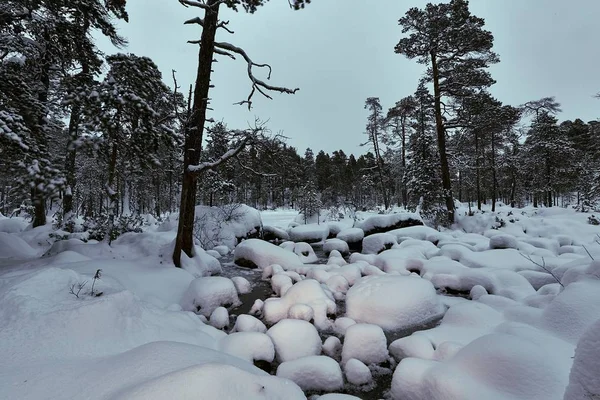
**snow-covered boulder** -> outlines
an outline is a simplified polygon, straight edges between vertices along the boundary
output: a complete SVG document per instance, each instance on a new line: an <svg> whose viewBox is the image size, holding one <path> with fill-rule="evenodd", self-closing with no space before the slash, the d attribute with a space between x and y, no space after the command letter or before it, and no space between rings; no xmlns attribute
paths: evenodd
<svg viewBox="0 0 600 400"><path fill-rule="evenodd" d="M364 385L372 383L372 377L370 369L362 362L354 358L350 358L344 365L344 370L346 377L347 381L351 384L356 385Z"/></svg>
<svg viewBox="0 0 600 400"><path fill-rule="evenodd" d="M234 284L230 279L223 277L204 277L194 279L190 284L183 297L180 303L183 309L187 311L192 311L203 315L208 318L216 308L222 306L232 306L239 305L240 303Z"/></svg>
<svg viewBox="0 0 600 400"><path fill-rule="evenodd" d="M340 239L327 239L324 244L323 246L323 250L328 257L332 251L335 250L339 252L339 253L343 255L345 254L349 254L349 248L348 243Z"/></svg>
<svg viewBox="0 0 600 400"><path fill-rule="evenodd" d="M335 336L330 336L324 341L322 349L324 354L336 360L340 360L341 356L342 345L340 339Z"/></svg>
<svg viewBox="0 0 600 400"><path fill-rule="evenodd" d="M364 231L365 236L377 233L382 233L401 228L419 225L424 225L420 215L415 213L398 213L394 214L376 215L368 218L364 221L360 223L358 227Z"/></svg>
<svg viewBox="0 0 600 400"><path fill-rule="evenodd" d="M490 238L489 245L489 249L518 249L518 241L514 236L506 234L498 234Z"/></svg>
<svg viewBox="0 0 600 400"><path fill-rule="evenodd" d="M287 318L289 309L296 304L304 304L309 306L313 309L315 325L323 329L328 327L328 323L327 314L334 314L336 310L336 305L331 295L325 292L319 282L313 279L306 279L295 284L285 292L282 298L270 298L265 301L262 309L264 318L267 323L273 324L282 319Z"/></svg>
<svg viewBox="0 0 600 400"><path fill-rule="evenodd" d="M290 237L287 231L277 227L264 225L263 228L263 240L268 241L276 242L283 241L289 241Z"/></svg>
<svg viewBox="0 0 600 400"><path fill-rule="evenodd" d="M252 285L251 284L246 278L238 276L231 278L232 282L233 282L238 294L247 294L251 292Z"/></svg>
<svg viewBox="0 0 600 400"><path fill-rule="evenodd" d="M377 364L382 363L388 360L388 351L386 338L382 329L376 325L359 323L351 326L346 331L342 351L342 364L344 364L349 360L354 358L366 364Z"/></svg>
<svg viewBox="0 0 600 400"><path fill-rule="evenodd" d="M16 235L3 232L0 232L0 259L6 258L19 259L25 259L34 257L37 255L37 251L30 247L28 243Z"/></svg>
<svg viewBox="0 0 600 400"><path fill-rule="evenodd" d="M426 323L442 316L444 309L431 282L418 277L411 276L385 275L363 277L347 292L346 305L347 316L358 322L375 324L387 330L399 330Z"/></svg>
<svg viewBox="0 0 600 400"><path fill-rule="evenodd" d="M278 366L276 376L288 379L296 383L301 388L306 391L312 390L319 391L335 391L343 388L343 376L339 364L334 360L326 356L319 356L315 355L284 362Z"/></svg>
<svg viewBox="0 0 600 400"><path fill-rule="evenodd" d="M251 315L241 314L237 318L233 328L231 332L257 332L266 333L267 329L263 322Z"/></svg>
<svg viewBox="0 0 600 400"><path fill-rule="evenodd" d="M257 239L250 239L242 242L235 248L234 255L234 259L235 263L241 266L251 268L261 268L263 269L272 264L278 264L285 268L292 267L298 267L303 264L297 255L282 248L265 241Z"/></svg>
<svg viewBox="0 0 600 400"><path fill-rule="evenodd" d="M365 237L362 242L362 253L367 254L378 254L385 250L391 249L394 245L397 245L397 241L395 236L387 233L376 233Z"/></svg>
<svg viewBox="0 0 600 400"><path fill-rule="evenodd" d="M600 318L585 331L578 343L575 351L575 355L570 373L569 383L563 400L585 400L589 399L600 398Z"/></svg>
<svg viewBox="0 0 600 400"><path fill-rule="evenodd" d="M275 347L277 359L280 362L292 361L299 358L321 354L322 344L319 335L315 327L311 323L301 320L285 319L280 321L268 330L267 334L271 339Z"/></svg>
<svg viewBox="0 0 600 400"><path fill-rule="evenodd" d="M344 336L346 332L349 327L356 324L356 321L350 318L346 317L340 317L335 320L334 325L333 327L335 332L339 335Z"/></svg>
<svg viewBox="0 0 600 400"><path fill-rule="evenodd" d="M361 251L362 241L365 235L364 231L359 228L347 228L340 231L336 236L336 238L342 240L347 243L350 249L356 251Z"/></svg>
<svg viewBox="0 0 600 400"><path fill-rule="evenodd" d="M389 347L389 351L396 361L400 361L405 358L412 357L423 359L433 359L434 351L433 343L424 335L416 333L409 336L398 339L391 343Z"/></svg>
<svg viewBox="0 0 600 400"><path fill-rule="evenodd" d="M241 358L251 363L255 361L261 361L272 362L275 357L275 349L271 338L264 333L256 332L239 332L232 333L221 339L218 344L219 350L231 355Z"/></svg>
<svg viewBox="0 0 600 400"><path fill-rule="evenodd" d="M182 399L193 399L202 394L202 398L211 399L246 399L250 400L269 399L303 400L307 398L298 386L291 381L272 376L254 374L233 366L214 362L201 365L193 365L136 385L110 397L115 400L162 400L167 398Z"/></svg>
<svg viewBox="0 0 600 400"><path fill-rule="evenodd" d="M310 322L314 319L314 313L313 308L305 304L296 304L289 308L288 315L288 319L298 319Z"/></svg>
<svg viewBox="0 0 600 400"><path fill-rule="evenodd" d="M295 244L293 251L299 257L302 262L306 264L317 263L318 259L311 245L305 242L299 242Z"/></svg>
<svg viewBox="0 0 600 400"><path fill-rule="evenodd" d="M222 307L217 307L211 314L209 319L210 325L218 329L223 329L229 325L229 314L226 308Z"/></svg>
<svg viewBox="0 0 600 400"><path fill-rule="evenodd" d="M243 204L229 204L216 207L212 207L200 205L195 207L196 224L198 224L198 230L203 238L212 243L216 242L220 245L225 245L232 250L241 240L260 237L262 228L262 223L260 212L256 209Z"/></svg>
<svg viewBox="0 0 600 400"><path fill-rule="evenodd" d="M329 229L328 225L324 224L309 224L305 225L300 225L293 228L289 230L290 239L295 242L302 242L313 243L322 242L326 240L329 234Z"/></svg>

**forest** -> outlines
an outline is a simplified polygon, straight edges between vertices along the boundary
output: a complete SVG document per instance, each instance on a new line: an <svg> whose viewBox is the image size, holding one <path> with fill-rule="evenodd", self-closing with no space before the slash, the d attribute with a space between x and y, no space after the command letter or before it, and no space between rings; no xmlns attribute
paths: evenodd
<svg viewBox="0 0 600 400"><path fill-rule="evenodd" d="M354 107L365 113L361 153L326 152L316 144L303 150L290 145L285 130L273 132L267 115L243 127L211 116L212 74L223 58L244 65L249 95L237 104L250 115L257 96L276 102L275 94L293 97L302 88L279 86L271 66L234 44L240 33L224 17L229 12L245 13L247 19L271 6L267 0L177 0L171 6L188 8L189 20L175 22L193 27L201 38L187 42L197 50L195 82L183 82L175 64L162 71L148 55L128 53L128 39L119 33L118 25L129 22L131 0L3 0L0 5L0 316L0 352L19 365L4 383L27 382L36 363L56 364L64 376L74 373L80 357L96 360L88 372L110 380L107 387L83 398L162 398L172 392L176 398L321 398L464 399L593 399L600 395L598 340L591 332L599 326L600 217L600 120L561 119L561 103L548 84L548 96L506 105L490 92L497 83L489 69L501 62L484 19L472 14L468 0L455 0L406 9L398 18L398 43L389 51L424 67L424 74L414 77L414 90L398 94L394 104L384 104L375 92ZM76 398L90 378L71 385L60 379L53 385L51 366L33 388L16 383L10 398L61 398L56 385L68 388L64 398ZM13 338L21 329L32 329L32 339L41 336L46 323L49 335L39 345L54 345L68 328L71 345L50 353L14 355L14 349L31 345ZM136 361L147 362L152 351L167 358L165 363L126 382L105 374L102 358L116 370L131 371ZM291 19L314 8L310 0L288 0ZM488 363L499 355L520 376ZM98 46L98 37L109 40L115 51L107 55ZM132 333L124 320L130 320L147 330ZM453 378L467 382L461 389L449 384ZM240 383L239 388L228 388L227 378ZM533 349L531 339L547 343ZM480 361L488 371L473 371ZM39 289L40 305L31 297ZM85 329L86 317L96 331ZM80 317L68 312L77 305Z"/></svg>

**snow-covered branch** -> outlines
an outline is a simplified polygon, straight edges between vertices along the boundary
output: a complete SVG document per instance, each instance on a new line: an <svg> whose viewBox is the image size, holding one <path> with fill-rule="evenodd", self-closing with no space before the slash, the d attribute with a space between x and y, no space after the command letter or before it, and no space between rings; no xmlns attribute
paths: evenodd
<svg viewBox="0 0 600 400"><path fill-rule="evenodd" d="M195 17L195 18L185 21L184 24L197 24L203 27L204 27L204 19L203 19L199 17ZM235 32L226 27L229 23L229 21L221 21L217 24L217 28L222 28L232 35Z"/></svg>
<svg viewBox="0 0 600 400"><path fill-rule="evenodd" d="M247 99L237 103L235 103L240 105L244 104L248 104L248 109L250 109L252 104L252 98L255 92L257 91L267 98L272 100L272 97L263 90L272 91L276 91L282 93L293 94L300 89L299 88L291 89L283 87L273 86L255 77L253 73L253 67L268 68L269 72L267 78L270 79L272 70L269 64L258 64L253 61L243 49L226 42L215 42L215 53L217 49L219 49L225 52L238 54L244 58L248 65L247 70L248 76L252 83L252 89Z"/></svg>
<svg viewBox="0 0 600 400"><path fill-rule="evenodd" d="M210 5L208 5L205 3L200 1L190 0L179 0L179 1L182 5L187 6L197 7L206 10L211 10L218 7L221 4L225 2L225 0L220 0Z"/></svg>
<svg viewBox="0 0 600 400"><path fill-rule="evenodd" d="M237 146L229 150L216 160L211 162L207 162L201 163L197 165L190 165L187 170L197 175L198 175L205 171L209 170L213 170L230 159L238 155L245 147L251 138L250 133L243 138Z"/></svg>

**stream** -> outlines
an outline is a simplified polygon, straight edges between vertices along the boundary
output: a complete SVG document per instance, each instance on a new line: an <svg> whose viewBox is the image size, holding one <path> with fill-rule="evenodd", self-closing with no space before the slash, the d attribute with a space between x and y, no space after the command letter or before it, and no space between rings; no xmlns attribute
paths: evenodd
<svg viewBox="0 0 600 400"><path fill-rule="evenodd" d="M238 296L242 304L229 310L232 323L237 315L248 314L256 299L264 300L275 296L269 280L262 280L262 270L240 267L233 262L233 254L220 258L223 272L222 276L230 278L237 276L245 277L252 285L252 292ZM373 378L373 383L369 386L358 388L350 385L338 392L355 396L365 400L373 400L386 398L386 393L391 387L393 365L384 365L370 368ZM396 331L384 331L388 346L397 339L408 336L415 332L432 328L438 325L441 320L435 320L425 325L412 327L408 329ZM326 264L328 259L320 245L311 245L319 260L313 264ZM345 301L336 301L337 309L336 318L344 316L345 312ZM257 365L274 376L277 366L274 362L273 365ZM340 337L331 331L319 331L322 341L331 335ZM306 392L307 398L312 394L325 394ZM350 256L343 257L348 261Z"/></svg>

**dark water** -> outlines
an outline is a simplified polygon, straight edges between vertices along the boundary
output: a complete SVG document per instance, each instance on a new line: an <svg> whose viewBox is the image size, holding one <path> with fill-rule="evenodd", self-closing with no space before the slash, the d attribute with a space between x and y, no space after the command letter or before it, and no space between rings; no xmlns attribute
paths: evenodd
<svg viewBox="0 0 600 400"><path fill-rule="evenodd" d="M271 288L270 281L262 281L262 271L237 266L233 261L232 255L224 257L220 260L223 268L222 276L229 277L242 276L252 283L252 292L239 296L242 305L229 310L232 317L242 314L248 314L256 299L265 300L275 295ZM365 400L388 399L391 385L394 364L371 367L373 382L370 386L356 387L346 384L345 389L338 392L355 396ZM417 331L433 328L439 324L440 319L425 324L398 331L385 331L388 346L397 339L408 336ZM312 245L319 260L315 264L326 264L328 259L320 245ZM345 301L337 301L337 310L336 317L345 316ZM260 366L274 375L277 365ZM332 332L325 331L320 333L322 340L330 336L338 336ZM309 392L307 396L314 394L326 394ZM347 262L349 257L346 257Z"/></svg>

